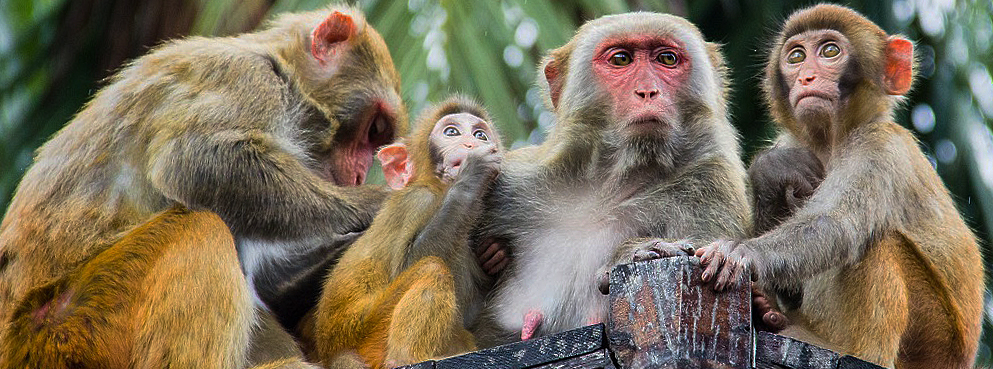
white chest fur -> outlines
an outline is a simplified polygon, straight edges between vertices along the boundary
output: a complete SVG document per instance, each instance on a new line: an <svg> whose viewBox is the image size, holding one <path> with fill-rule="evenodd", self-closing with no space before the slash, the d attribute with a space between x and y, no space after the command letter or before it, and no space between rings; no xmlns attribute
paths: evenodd
<svg viewBox="0 0 993 369"><path fill-rule="evenodd" d="M596 278L602 272L613 257L616 247L625 240L635 236L633 228L607 209L615 209L617 205L598 196L585 195L559 199L546 215L541 231L522 235L515 242L515 265L500 291L494 298L491 311L503 329L511 331L520 330L525 316L530 310L538 310L545 316L540 330L542 334L554 333L601 321L606 310L607 299L597 289Z"/></svg>

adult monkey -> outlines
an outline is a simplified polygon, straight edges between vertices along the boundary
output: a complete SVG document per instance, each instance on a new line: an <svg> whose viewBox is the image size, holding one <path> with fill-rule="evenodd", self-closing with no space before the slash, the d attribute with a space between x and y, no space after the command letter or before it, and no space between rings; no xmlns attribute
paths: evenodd
<svg viewBox="0 0 993 369"><path fill-rule="evenodd" d="M386 192L361 185L375 149L406 129L405 112L399 97L399 78L383 40L354 8L333 7L322 11L281 16L266 31L229 38L194 38L168 43L122 69L69 124L40 149L34 165L27 172L0 227L0 317L4 323L0 347L0 364L16 367L145 367L243 367L253 322L252 284L288 264L314 262L313 255L331 258L369 224ZM266 282L255 283L259 297L270 293ZM209 210L218 216L182 210L180 205L197 210ZM172 206L177 208L149 221L153 215Z"/></svg>
<svg viewBox="0 0 993 369"><path fill-rule="evenodd" d="M717 45L705 42L697 29L685 19L665 14L634 13L604 17L585 23L565 46L552 51L543 63L545 99L558 121L547 141L539 146L510 152L491 192L479 236L504 242L514 255L489 303L487 318L476 330L482 346L524 338L562 331L602 320L606 313L607 299L598 291L597 280L602 272L619 263L630 262L635 254L686 255L686 243L667 242L687 239L697 242L745 235L750 215L745 192L745 177L735 133L727 117L725 68ZM663 240L622 243L633 237L657 237Z"/></svg>
<svg viewBox="0 0 993 369"><path fill-rule="evenodd" d="M812 151L826 168L825 177L807 201L794 215L760 237L737 242L721 241L698 251L707 266L704 279L714 279L717 289L752 270L762 284L788 298L781 304L793 325L785 333L892 368L971 367L976 353L982 313L983 271L977 241L956 210L950 196L910 132L893 122L893 110L910 88L913 76L913 44L900 36L888 36L883 30L851 9L832 5L820 5L794 13L786 22L769 57L764 87L774 119L785 128L779 148L801 147Z"/></svg>

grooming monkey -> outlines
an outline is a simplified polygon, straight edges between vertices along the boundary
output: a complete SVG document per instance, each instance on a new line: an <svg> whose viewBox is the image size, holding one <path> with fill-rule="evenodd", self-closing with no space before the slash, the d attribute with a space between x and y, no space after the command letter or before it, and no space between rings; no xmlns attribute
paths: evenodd
<svg viewBox="0 0 993 369"><path fill-rule="evenodd" d="M957 211L948 192L909 131L893 122L893 111L911 87L913 76L913 44L900 36L891 36L848 7L821 5L796 12L787 20L770 54L763 88L774 119L784 130L773 150L809 149L825 167L824 178L803 205L793 215L759 237L738 241L721 241L697 251L707 265L704 279L713 279L718 289L751 271L768 291L778 292L780 305L792 323L785 334L892 368L971 368L977 348L982 312L983 270L977 241Z"/></svg>
<svg viewBox="0 0 993 369"><path fill-rule="evenodd" d="M478 316L488 279L470 247L470 237L482 208L483 195L499 171L502 154L500 141L483 107L462 97L454 97L430 109L420 118L412 135L407 141L385 146L378 153L388 183L398 190L390 196L368 230L342 257L327 279L315 315L314 340L315 351L323 364L335 367L393 367L475 350L474 338L465 328Z"/></svg>
<svg viewBox="0 0 993 369"><path fill-rule="evenodd" d="M745 236L750 218L745 186L745 174L735 133L727 117L725 67L717 46L704 41L698 29L684 19L665 14L635 13L602 17L584 24L566 45L550 52L542 64L546 102L558 120L547 141L539 146L509 152L487 200L478 238L501 240L512 252L513 257L488 301L485 317L476 331L483 346L558 332L604 320L608 301L598 290L597 277L612 267L645 253L657 256L686 255L693 249L682 240L699 243L725 237ZM662 238L629 242L624 241L637 237Z"/></svg>
<svg viewBox="0 0 993 369"><path fill-rule="evenodd" d="M375 150L406 130L406 116L399 94L399 78L383 40L354 8L332 7L322 11L281 16L265 31L228 38L193 38L167 43L121 69L72 121L39 150L34 164L26 173L0 227L0 278L0 364L9 367L73 367L89 363L101 367L244 367L256 311L270 314L252 300L278 299L280 292L272 279L336 259L342 248L368 226L386 193L378 187L361 186ZM151 221L154 214L174 208ZM125 292L140 287L140 295ZM266 315L260 323L275 322Z"/></svg>

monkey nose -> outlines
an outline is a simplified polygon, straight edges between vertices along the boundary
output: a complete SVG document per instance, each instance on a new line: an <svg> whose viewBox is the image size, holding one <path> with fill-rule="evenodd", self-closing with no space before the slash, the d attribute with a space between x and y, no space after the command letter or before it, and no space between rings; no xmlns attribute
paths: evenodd
<svg viewBox="0 0 993 369"><path fill-rule="evenodd" d="M660 90L656 89L636 89L635 92L636 95L643 99L653 99L658 96Z"/></svg>
<svg viewBox="0 0 993 369"><path fill-rule="evenodd" d="M799 78L799 82L803 85L807 85L814 81L817 77L813 75L808 75L810 76L803 76Z"/></svg>

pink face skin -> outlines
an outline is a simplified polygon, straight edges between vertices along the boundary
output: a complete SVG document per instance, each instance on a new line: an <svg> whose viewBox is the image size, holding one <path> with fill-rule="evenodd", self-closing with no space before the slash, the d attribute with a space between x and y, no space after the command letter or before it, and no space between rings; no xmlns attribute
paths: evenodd
<svg viewBox="0 0 993 369"><path fill-rule="evenodd" d="M840 108L840 98L839 81L845 71L850 56L849 52L851 45L847 38L839 32L832 30L815 30L803 32L786 40L780 60L780 70L789 86L789 102L797 119L801 121L824 118L831 119Z"/></svg>
<svg viewBox="0 0 993 369"><path fill-rule="evenodd" d="M684 47L676 41L652 36L624 36L606 40L597 46L592 62L593 71L613 99L615 118L628 129L639 131L656 130L667 123L665 117L673 117L676 113L675 92L684 87L691 70L691 61Z"/></svg>
<svg viewBox="0 0 993 369"><path fill-rule="evenodd" d="M443 116L436 124L431 133L431 142L442 159L436 170L444 182L449 183L457 177L465 160L470 152L476 150L486 150L490 153L495 153L499 148L499 142L489 123L474 115L466 113L459 113Z"/></svg>

